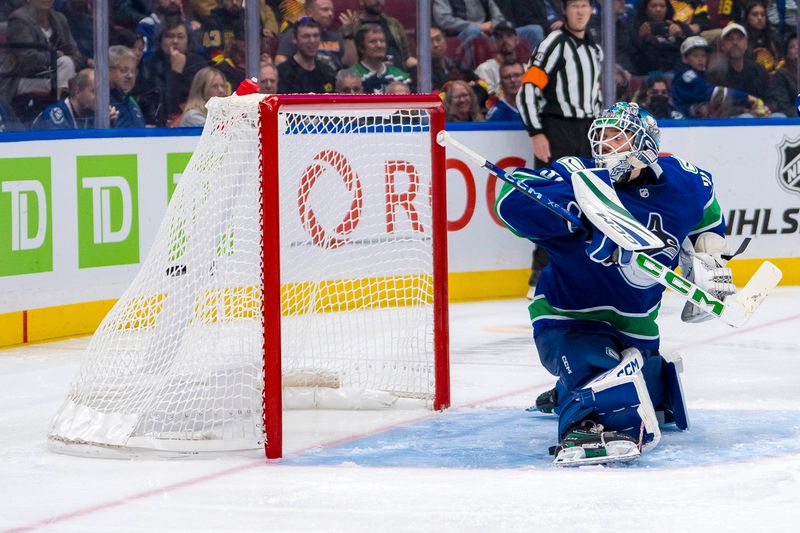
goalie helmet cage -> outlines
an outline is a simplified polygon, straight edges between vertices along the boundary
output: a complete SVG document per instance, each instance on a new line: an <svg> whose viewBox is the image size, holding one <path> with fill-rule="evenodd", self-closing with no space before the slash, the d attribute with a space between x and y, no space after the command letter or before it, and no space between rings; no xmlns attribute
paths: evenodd
<svg viewBox="0 0 800 533"><path fill-rule="evenodd" d="M283 414L289 390L299 391L300 407L316 402L316 391L327 390L342 401L329 407L364 405L348 396L361 390L368 398L411 398L437 410L450 406L449 379L446 242L445 155L435 136L445 127L442 101L436 96L251 95L212 99L204 132L173 196L151 248L137 276L95 332L65 402L52 422L47 444L53 451L88 456L184 455L264 448L268 459L282 456Z"/></svg>

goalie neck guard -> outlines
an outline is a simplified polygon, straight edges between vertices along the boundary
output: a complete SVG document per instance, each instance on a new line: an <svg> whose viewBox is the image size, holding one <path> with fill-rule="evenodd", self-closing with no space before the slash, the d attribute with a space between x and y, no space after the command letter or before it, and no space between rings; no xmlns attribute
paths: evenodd
<svg viewBox="0 0 800 533"><path fill-rule="evenodd" d="M647 167L657 161L660 139L660 131L654 117L634 103L618 102L603 112L593 122L588 133L592 154L599 167L607 169L613 182L623 183L629 179L631 171Z"/></svg>

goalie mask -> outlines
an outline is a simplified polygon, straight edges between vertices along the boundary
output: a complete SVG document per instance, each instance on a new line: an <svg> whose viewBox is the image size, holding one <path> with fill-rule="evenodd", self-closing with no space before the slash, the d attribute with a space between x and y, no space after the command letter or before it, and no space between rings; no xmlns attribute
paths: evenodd
<svg viewBox="0 0 800 533"><path fill-rule="evenodd" d="M618 183L623 183L629 179L632 170L645 168L657 161L660 137L660 131L654 117L634 103L618 102L603 112L593 122L588 133L592 154L598 166L608 170L611 180Z"/></svg>

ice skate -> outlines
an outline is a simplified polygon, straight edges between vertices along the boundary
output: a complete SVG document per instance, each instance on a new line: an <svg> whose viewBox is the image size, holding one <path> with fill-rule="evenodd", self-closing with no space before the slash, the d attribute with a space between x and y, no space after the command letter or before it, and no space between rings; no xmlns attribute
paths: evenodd
<svg viewBox="0 0 800 533"><path fill-rule="evenodd" d="M550 453L555 456L553 464L557 466L576 466L619 463L631 461L637 459L641 454L638 442L631 437L623 433L614 431L603 431L603 426L590 420L584 420L581 424L569 430L559 445L550 448Z"/></svg>

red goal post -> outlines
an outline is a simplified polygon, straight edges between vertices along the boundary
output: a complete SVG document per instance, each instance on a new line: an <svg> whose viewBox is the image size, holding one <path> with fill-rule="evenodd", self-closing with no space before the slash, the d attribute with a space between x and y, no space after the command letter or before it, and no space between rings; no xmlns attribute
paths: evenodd
<svg viewBox="0 0 800 533"><path fill-rule="evenodd" d="M280 154L279 141L279 117L282 110L291 109L297 112L325 108L345 111L368 110L425 111L429 118L427 147L430 151L432 224L434 336L435 386L433 409L440 410L450 406L449 371L449 337L447 293L447 254L445 150L436 141L436 134L445 128L445 114L441 99L434 95L275 95L265 98L260 104L261 167L263 187L262 199L280 196L279 164L264 164L272 154ZM267 458L279 458L282 453L282 417L273 415L282 413L281 376L281 323L280 222L278 212L262 203L262 225L265 229L263 243L264 270L263 274L265 323L264 330L264 399L266 442L265 447Z"/></svg>

